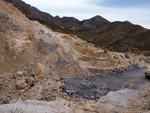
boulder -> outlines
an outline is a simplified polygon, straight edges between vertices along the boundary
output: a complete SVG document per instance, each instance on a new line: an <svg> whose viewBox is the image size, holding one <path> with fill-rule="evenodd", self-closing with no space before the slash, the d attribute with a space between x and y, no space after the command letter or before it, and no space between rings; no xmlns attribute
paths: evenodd
<svg viewBox="0 0 150 113"><path fill-rule="evenodd" d="M27 84L23 78L22 80L20 80L16 81L16 85L17 89L24 89L27 85Z"/></svg>

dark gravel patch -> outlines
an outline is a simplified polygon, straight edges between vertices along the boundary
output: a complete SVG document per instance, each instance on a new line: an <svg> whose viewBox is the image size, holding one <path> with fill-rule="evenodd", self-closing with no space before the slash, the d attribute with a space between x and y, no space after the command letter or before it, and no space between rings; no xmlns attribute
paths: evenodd
<svg viewBox="0 0 150 113"><path fill-rule="evenodd" d="M65 81L65 91L68 95L69 96L73 98L84 98L88 100L96 100L103 96L108 94L111 91L116 91L118 90L127 88L134 89L139 87L143 85L142 84L146 83L145 80L146 80L144 75L145 69L146 68L140 68L136 65L134 64L126 67L116 68L112 70L109 70L101 74L94 74L82 77L78 77L78 76L71 78L66 78Z"/></svg>

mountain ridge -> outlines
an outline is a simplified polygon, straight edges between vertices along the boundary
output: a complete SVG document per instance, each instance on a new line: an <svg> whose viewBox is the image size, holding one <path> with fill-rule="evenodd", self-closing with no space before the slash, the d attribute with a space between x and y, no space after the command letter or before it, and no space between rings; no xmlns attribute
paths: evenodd
<svg viewBox="0 0 150 113"><path fill-rule="evenodd" d="M100 47L108 50L120 52L128 52L141 53L146 55L150 55L150 51L149 44L150 43L149 36L150 30L144 28L139 25L135 25L128 21L120 22L121 21L110 22L102 17L98 15L89 19L84 19L86 20L80 21L73 17L65 17L61 18L58 16L53 17L53 16L47 13L43 12L32 6L27 4L21 0L4 0L12 4L18 9L26 16L30 19L32 20L36 20L43 24L44 24L48 27L52 28L55 31L69 34L73 34L79 37L80 38L92 43L98 47ZM135 46L134 42L139 43ZM127 39L129 43L125 43ZM140 40L136 40L140 38L142 39ZM142 33L144 37L141 36ZM140 42L141 44L142 42L142 48L141 46Z"/></svg>
<svg viewBox="0 0 150 113"><path fill-rule="evenodd" d="M107 24L110 23L109 21L100 16L96 16L91 18L92 19L88 19L81 21L80 21L77 19L73 17L67 17L65 16L61 18L58 16L53 17L53 16L45 12L43 12L34 7L33 7L30 5L25 3L24 1L20 0L6 0L4 1L9 2L11 3L25 15L29 18L33 20L36 20L43 21L55 27L59 27L62 26L62 28L72 30L82 30L89 29L100 26L101 25ZM83 23L87 22L89 25L86 24L86 25Z"/></svg>

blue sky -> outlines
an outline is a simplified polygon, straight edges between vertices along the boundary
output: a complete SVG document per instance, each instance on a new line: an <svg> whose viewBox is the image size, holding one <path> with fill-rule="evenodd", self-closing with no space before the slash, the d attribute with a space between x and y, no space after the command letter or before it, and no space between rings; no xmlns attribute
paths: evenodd
<svg viewBox="0 0 150 113"><path fill-rule="evenodd" d="M103 17L112 22L115 21L127 21L127 20L133 23L134 24L138 24L146 28L150 29L150 0L37 0L22 0L29 4L38 8L40 10L49 13L54 16L58 16L57 15L61 17L65 16L69 16L74 17L80 20L87 19L88 19L96 15L99 15Z"/></svg>
<svg viewBox="0 0 150 113"><path fill-rule="evenodd" d="M150 5L150 0L106 0L104 1L99 3L99 1L97 1L98 5L103 6L109 7L122 8L134 8L132 7L137 8L143 8L147 7L147 9Z"/></svg>

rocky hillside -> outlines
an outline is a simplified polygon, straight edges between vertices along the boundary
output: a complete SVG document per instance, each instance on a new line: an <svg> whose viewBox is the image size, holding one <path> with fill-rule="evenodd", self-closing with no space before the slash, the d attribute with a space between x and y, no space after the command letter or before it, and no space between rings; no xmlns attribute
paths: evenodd
<svg viewBox="0 0 150 113"><path fill-rule="evenodd" d="M99 72L108 69L125 65L129 65L130 63L134 62L131 54L131 59L126 59L124 56L128 54L119 53L115 53L103 50L95 47L95 46L80 39L74 35L70 35L54 32L49 28L41 24L36 21L31 21L28 19L20 12L15 8L11 6L11 8L7 9L8 8L1 5L0 19L1 31L0 46L1 44L0 55L0 59L1 65L0 72L7 72L14 71L18 69L27 71L38 74L45 74L48 78L48 75L52 76L54 75L57 77L63 77L72 76L76 75L81 76L89 74L95 70ZM4 66L4 61L6 66Z"/></svg>
<svg viewBox="0 0 150 113"><path fill-rule="evenodd" d="M144 105L142 98L148 98L149 92L142 91L142 96L139 100L141 101L136 101L138 95L137 91L131 90L128 89L116 92L111 92L106 96L95 101L91 101L80 98L71 98L67 95L67 91L71 96L72 90L66 91L65 81L71 77L83 80L85 82L75 81L78 87L78 82L82 85L81 89L85 87L89 87L93 89L94 86L92 80L90 83L88 78L92 79L94 77L99 77L103 79L111 72L111 75L126 71L127 70L132 70L133 64L137 64L139 66L143 66L145 57L146 56L140 55L111 52L95 47L94 45L82 40L74 35L69 35L52 31L51 29L43 25L36 21L31 21L16 8L11 4L0 0L0 68L0 112L9 113L34 113L32 112L43 113L49 112L58 113L62 112L69 113L92 113L96 112L100 113L104 112L124 111L127 113L130 111L135 110L135 112L144 112L144 110L148 110L150 106L144 106L136 107L140 105ZM127 103L132 101L139 104L135 106ZM110 90L104 86L102 87L101 94L105 89ZM100 74L106 71L104 77ZM125 87L130 87L127 83ZM130 80L134 83L133 79ZM115 67L116 71L113 71ZM150 101L144 101L147 103Z"/></svg>
<svg viewBox="0 0 150 113"><path fill-rule="evenodd" d="M18 71L22 73L22 71L29 74L32 74L38 77L42 75L45 78L51 78L56 79L65 77L78 76L83 76L94 73L100 73L107 70L112 69L116 67L126 66L136 62L140 63L138 58L143 59L143 56L136 56L137 59L133 59L136 55L132 55L120 53L115 53L107 51L97 48L93 45L86 42L73 35L69 35L56 32L54 32L49 28L41 24L36 21L31 21L27 18L19 11L10 4L0 1L0 32L0 74L7 73L13 73L16 75ZM22 78L17 78L20 79Z"/></svg>
<svg viewBox="0 0 150 113"><path fill-rule="evenodd" d="M114 22L108 25L104 25L100 27L95 28L85 31L78 31L76 32L77 36L82 37L83 37L84 40L86 40L91 43L95 44L96 46L104 48L108 50L122 52L129 52L142 53L146 55L149 55L150 51L149 44L150 39L149 36L150 30L145 29L138 25L134 25L131 23L127 21L125 22Z"/></svg>
<svg viewBox="0 0 150 113"><path fill-rule="evenodd" d="M65 17L61 18L57 16L58 17L54 17L49 14L40 11L34 7L31 6L27 4L21 0L6 0L6 1L11 3L17 8L30 19L33 20L37 20L41 23L46 25L51 28L55 31L76 35L82 39L83 39L91 43L92 43L98 47L100 47L104 48L108 50L120 52L127 52L142 53L146 55L150 55L149 40L149 33L150 31L138 25L135 25L129 22L112 22L112 23L102 17L98 16L93 17L93 18L81 21L80 21L73 17Z"/></svg>

